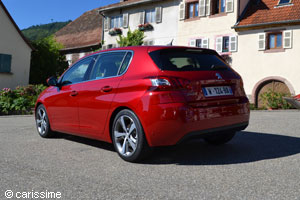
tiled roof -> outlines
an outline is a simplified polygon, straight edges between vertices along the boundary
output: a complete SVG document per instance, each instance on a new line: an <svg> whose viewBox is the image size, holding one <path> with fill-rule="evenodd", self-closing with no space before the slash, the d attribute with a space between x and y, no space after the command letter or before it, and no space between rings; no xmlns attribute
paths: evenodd
<svg viewBox="0 0 300 200"><path fill-rule="evenodd" d="M86 12L78 18L57 32L55 33L55 37L58 42L63 44L64 46L64 50L71 49L75 49L92 46L98 45L101 43L102 39L102 17L98 12L98 8Z"/></svg>
<svg viewBox="0 0 300 200"><path fill-rule="evenodd" d="M278 6L278 0L250 0L250 2L246 11L242 17L238 25L235 26L236 28L254 25L259 25L271 23L285 23L300 20L300 1L298 0L292 0L291 4L281 5L283 6Z"/></svg>
<svg viewBox="0 0 300 200"><path fill-rule="evenodd" d="M123 7L130 6L142 3L146 3L151 2L158 1L160 0L125 0L125 1L117 3L112 4L99 8L100 12L101 11L111 10Z"/></svg>

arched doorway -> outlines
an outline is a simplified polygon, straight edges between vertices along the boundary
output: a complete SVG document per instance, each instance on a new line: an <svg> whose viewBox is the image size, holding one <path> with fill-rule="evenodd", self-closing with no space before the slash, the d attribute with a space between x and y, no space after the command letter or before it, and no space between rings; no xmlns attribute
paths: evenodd
<svg viewBox="0 0 300 200"><path fill-rule="evenodd" d="M257 83L254 89L254 93L255 93L254 97L255 97L254 101L256 106L258 107L262 107L263 105L262 99L261 98L261 94L262 94L270 90L274 91L275 92L282 93L290 95L292 95L294 94L294 90L290 83L287 80L280 77L270 77L266 78Z"/></svg>

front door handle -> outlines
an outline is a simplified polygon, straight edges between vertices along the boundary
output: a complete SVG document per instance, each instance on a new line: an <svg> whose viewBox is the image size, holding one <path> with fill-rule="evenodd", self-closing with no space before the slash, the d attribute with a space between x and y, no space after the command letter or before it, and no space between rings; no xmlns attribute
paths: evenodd
<svg viewBox="0 0 300 200"><path fill-rule="evenodd" d="M105 86L103 87L102 87L101 91L104 92L110 92L113 88L109 86Z"/></svg>
<svg viewBox="0 0 300 200"><path fill-rule="evenodd" d="M74 96L73 97L78 95L78 92L76 91L72 91L70 95L70 96Z"/></svg>

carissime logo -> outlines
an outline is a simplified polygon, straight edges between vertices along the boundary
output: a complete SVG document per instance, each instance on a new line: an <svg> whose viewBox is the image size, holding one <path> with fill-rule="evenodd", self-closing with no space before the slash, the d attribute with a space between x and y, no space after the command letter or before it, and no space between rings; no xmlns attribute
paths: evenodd
<svg viewBox="0 0 300 200"><path fill-rule="evenodd" d="M218 73L216 73L216 75L218 79L219 80L223 79L221 75Z"/></svg>

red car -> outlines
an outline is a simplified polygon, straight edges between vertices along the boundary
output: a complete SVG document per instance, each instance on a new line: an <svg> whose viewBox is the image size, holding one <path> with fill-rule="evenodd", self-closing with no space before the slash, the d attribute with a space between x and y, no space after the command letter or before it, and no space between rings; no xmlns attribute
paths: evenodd
<svg viewBox="0 0 300 200"><path fill-rule="evenodd" d="M69 68L58 80L53 77L48 80L49 87L39 96L36 105L36 123L39 134L43 137L51 137L56 132L62 132L95 139L112 143L121 158L127 161L135 162L146 156L151 147L173 145L188 139L199 137L212 144L223 144L232 139L236 132L244 129L248 126L249 118L249 103L243 88L243 82L239 74L229 67L219 55L213 50L195 48L167 46L143 46L112 49L95 53L80 60Z"/></svg>

